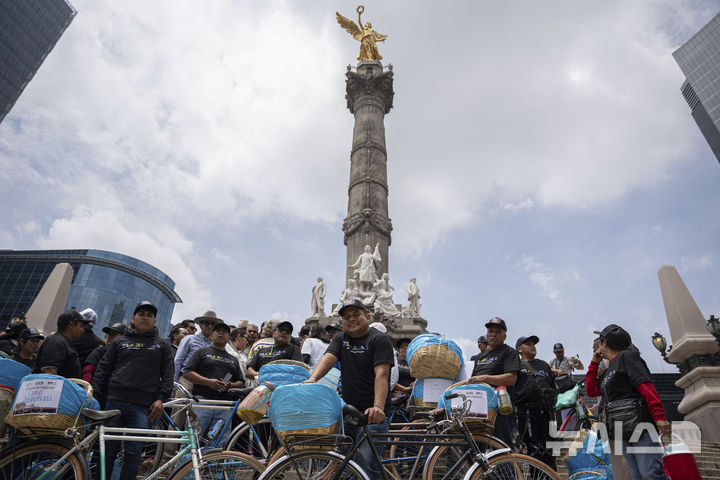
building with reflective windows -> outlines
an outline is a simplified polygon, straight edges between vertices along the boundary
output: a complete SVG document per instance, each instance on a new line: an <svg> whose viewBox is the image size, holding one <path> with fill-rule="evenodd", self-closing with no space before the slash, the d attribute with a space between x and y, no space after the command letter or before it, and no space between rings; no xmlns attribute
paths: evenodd
<svg viewBox="0 0 720 480"><path fill-rule="evenodd" d="M98 323L94 328L97 335L103 337L102 328L117 322L129 324L135 305L146 299L158 307L157 326L161 336L167 336L172 326L170 322L175 304L182 301L174 290L175 284L171 278L158 269L138 259L117 253L99 250L30 250L26 251L0 250L0 328L4 328L14 314L27 312L27 311L57 263L69 263L74 271L66 307L79 309L91 308L98 313Z"/></svg>
<svg viewBox="0 0 720 480"><path fill-rule="evenodd" d="M681 88L682 94L690 107L692 116L716 157L720 162L720 13L673 53L674 58L687 78Z"/></svg>
<svg viewBox="0 0 720 480"><path fill-rule="evenodd" d="M4 119L19 97L26 86L33 77L75 16L77 12L67 0L0 0L0 123Z"/></svg>

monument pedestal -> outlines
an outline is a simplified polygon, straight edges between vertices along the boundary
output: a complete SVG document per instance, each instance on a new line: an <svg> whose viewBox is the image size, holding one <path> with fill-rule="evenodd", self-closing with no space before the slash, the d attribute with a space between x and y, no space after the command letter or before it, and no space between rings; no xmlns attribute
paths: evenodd
<svg viewBox="0 0 720 480"><path fill-rule="evenodd" d="M690 421L698 425L702 433L702 442L720 443L720 366L702 366L693 369L677 381L676 385L685 390L685 395L678 407L679 412L685 414L685 420Z"/></svg>

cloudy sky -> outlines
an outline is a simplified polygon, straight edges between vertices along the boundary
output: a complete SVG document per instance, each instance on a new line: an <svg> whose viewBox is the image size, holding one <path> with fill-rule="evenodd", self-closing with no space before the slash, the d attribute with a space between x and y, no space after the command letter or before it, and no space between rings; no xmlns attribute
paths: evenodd
<svg viewBox="0 0 720 480"><path fill-rule="evenodd" d="M670 54L720 10L720 1L409 2L366 1L364 18L389 37L380 52L395 70L395 107L386 118L391 217L394 227L389 263L397 302L405 302L404 284L416 275L429 328L457 338L471 356L485 320L498 314L508 322L512 344L519 335L538 334L540 357L550 358L552 342L563 341L567 351L589 361L592 331L612 322L626 326L653 370L671 372L649 343L654 330L669 335L656 272L664 264L676 266L705 316L720 314L720 214L720 167L694 123L679 90L684 77ZM98 248L135 256L160 268L173 278L184 303L175 307L174 322L213 309L226 320L284 318L299 326L310 313L310 291L318 274L326 279L330 304L342 291L345 254L340 226L346 214L352 120L344 99L346 65L355 63L359 45L335 23L335 10L353 19L356 2L176 0L107 2L72 0L79 13L0 127L0 245L4 248Z"/></svg>

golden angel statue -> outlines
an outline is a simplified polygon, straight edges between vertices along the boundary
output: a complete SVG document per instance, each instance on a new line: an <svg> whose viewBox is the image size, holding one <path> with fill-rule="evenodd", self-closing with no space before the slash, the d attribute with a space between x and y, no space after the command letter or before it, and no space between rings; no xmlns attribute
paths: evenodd
<svg viewBox="0 0 720 480"><path fill-rule="evenodd" d="M337 21L346 31L352 35L355 40L361 42L360 53L357 60L381 60L382 58L378 50L376 42L384 42L388 36L377 32L372 29L372 25L369 21L363 26L361 19L361 15L364 11L364 6L357 7L358 19L358 25L351 20L336 12Z"/></svg>

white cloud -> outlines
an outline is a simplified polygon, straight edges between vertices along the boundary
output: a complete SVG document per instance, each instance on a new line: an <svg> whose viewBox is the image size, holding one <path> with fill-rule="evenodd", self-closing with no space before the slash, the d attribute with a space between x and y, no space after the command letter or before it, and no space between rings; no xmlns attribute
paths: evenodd
<svg viewBox="0 0 720 480"><path fill-rule="evenodd" d="M700 270L705 269L712 266L712 257L708 254L695 254L681 257L680 264L680 271L686 272L692 270Z"/></svg>
<svg viewBox="0 0 720 480"><path fill-rule="evenodd" d="M543 296L555 303L559 305L561 296L560 292L556 286L557 280L551 270L536 260L531 256L523 255L519 263L525 271L529 273L529 278L531 282L539 288Z"/></svg>

